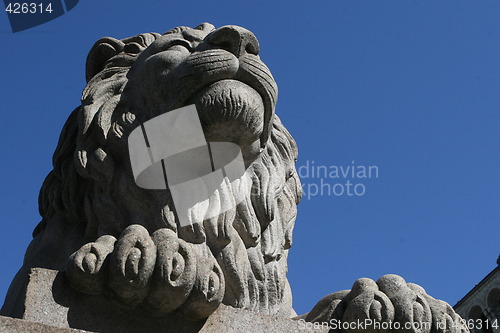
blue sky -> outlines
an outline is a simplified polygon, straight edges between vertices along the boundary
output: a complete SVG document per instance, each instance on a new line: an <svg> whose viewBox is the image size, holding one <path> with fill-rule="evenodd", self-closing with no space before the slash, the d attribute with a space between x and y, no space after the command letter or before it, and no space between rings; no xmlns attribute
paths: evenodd
<svg viewBox="0 0 500 333"><path fill-rule="evenodd" d="M406 280L423 285L428 293L453 305L494 268L499 251L500 209L500 2L496 0L388 1L252 1L238 3L234 1L175 2L146 0L116 2L103 0L80 2L73 10L53 21L23 32L11 33L5 12L0 14L1 121L0 126L0 247L2 271L0 275L0 299L4 298L9 283L20 266L33 229L40 219L37 208L38 191L51 166L51 157L64 121L79 101L85 83L84 64L88 49L102 36L122 38L148 31L164 32L178 25L194 26L207 20L217 26L229 24L242 25L255 33L261 44L261 57L272 71L280 89L277 112L300 146L298 165L335 166L377 166L379 175L370 179L324 178L323 184L361 183L365 192L363 196L311 195L322 179L303 177L304 187L310 194L300 204L289 261L289 275L297 313L306 313L321 297L338 290L348 289L358 277L377 278L388 273L401 274Z"/></svg>

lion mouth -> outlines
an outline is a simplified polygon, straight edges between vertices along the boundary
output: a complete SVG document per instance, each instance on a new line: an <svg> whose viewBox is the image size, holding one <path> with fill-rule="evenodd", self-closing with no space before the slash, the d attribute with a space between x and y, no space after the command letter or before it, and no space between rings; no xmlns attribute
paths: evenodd
<svg viewBox="0 0 500 333"><path fill-rule="evenodd" d="M238 144L252 142L259 139L263 132L264 124L265 109L263 100L260 94L253 88L243 82L231 79L225 79L213 83L202 89L190 100L189 104L195 104L197 108L200 119L208 141L230 141Z"/></svg>
<svg viewBox="0 0 500 333"><path fill-rule="evenodd" d="M238 58L224 50L213 49L205 51L197 52L188 57L183 63L169 74L169 81L176 92L175 102L170 105L170 110L187 105L187 103L196 104L199 109L200 116L206 123L215 125L215 120L220 121L226 119L228 115L239 115L230 119L234 120L244 120L246 114L247 119L241 123L237 122L234 126L238 124L248 126L238 126L244 131L240 134L249 134L256 131L260 131L260 144L262 148L267 141L269 135L277 97L277 86L268 68L255 56L246 54ZM257 114L262 115L263 123L259 123L255 117ZM251 105L251 101L258 101L255 108ZM243 103L243 108L239 107L237 102ZM213 108L221 108L219 112ZM210 109L203 113L204 108ZM263 105L262 113L259 111ZM218 114L222 118L217 118Z"/></svg>

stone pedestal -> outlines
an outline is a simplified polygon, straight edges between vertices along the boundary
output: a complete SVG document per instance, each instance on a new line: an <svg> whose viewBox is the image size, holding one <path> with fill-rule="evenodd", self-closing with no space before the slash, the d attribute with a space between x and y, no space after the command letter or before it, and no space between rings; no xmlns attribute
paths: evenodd
<svg viewBox="0 0 500 333"><path fill-rule="evenodd" d="M221 305L207 320L195 322L191 321L176 313L163 318L154 318L145 313L138 310L130 310L107 298L100 296L92 296L79 293L68 286L64 273L40 268L36 268L31 270L24 303L25 310L22 316L22 320L5 317L0 317L0 333L27 332L59 333L84 331L110 333L134 333L138 332L171 333L195 332L206 333L220 333L239 332L254 333L270 332L277 333L306 332L325 333L329 330L308 330L296 320L266 315Z"/></svg>

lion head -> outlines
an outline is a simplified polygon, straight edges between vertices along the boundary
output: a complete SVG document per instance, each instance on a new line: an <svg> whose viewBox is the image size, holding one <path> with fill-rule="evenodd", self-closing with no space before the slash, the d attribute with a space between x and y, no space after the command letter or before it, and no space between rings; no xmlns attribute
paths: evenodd
<svg viewBox="0 0 500 333"><path fill-rule="evenodd" d="M275 113L277 86L269 70L259 57L259 43L251 31L235 26L225 26L220 28L204 23L194 28L178 27L163 34L147 33L120 40L107 37L96 42L88 55L86 67L87 85L83 92L81 105L73 111L64 127L53 160L55 169L47 176L40 193L40 213L43 219L34 232L34 240L27 254L27 263L63 270L70 254L98 239L126 238L140 226L157 241L174 238L178 248L185 247L212 262L225 282L220 301L231 306L271 314L291 315L291 296L287 279L287 255L292 243L292 232L296 216L296 206L301 196L301 186L295 167L297 152L296 144ZM127 143L128 134L143 123L166 112L195 103L207 141L225 141L237 144L241 150L246 169L245 176L252 186L250 195L231 210L187 226L178 224L170 190L149 190L138 187L133 178ZM47 252L59 252L56 259L42 262ZM231 196L236 189L225 187L220 196Z"/></svg>

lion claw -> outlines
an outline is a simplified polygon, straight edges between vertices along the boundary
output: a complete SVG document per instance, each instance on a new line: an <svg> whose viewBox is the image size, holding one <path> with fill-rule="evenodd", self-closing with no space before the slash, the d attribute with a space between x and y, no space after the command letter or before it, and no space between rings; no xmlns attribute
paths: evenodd
<svg viewBox="0 0 500 333"><path fill-rule="evenodd" d="M397 332L414 333L463 333L468 332L459 315L445 302L437 300L428 295L423 288L415 284L408 283L398 275L385 275L376 281L366 278L357 280L350 291L343 291L331 294L323 298L305 317L306 321L316 323L327 323L334 331L350 333L359 333L369 331L375 333Z"/></svg>
<svg viewBox="0 0 500 333"><path fill-rule="evenodd" d="M150 236L148 231L141 225L131 225L124 230L118 240L108 235L98 238L95 242L84 245L70 257L66 274L73 288L87 294L104 294L110 289L120 303L132 308L143 306L156 316L164 316L178 309L193 321L208 317L222 301L225 289L223 273L215 258L200 254L191 244L179 238L175 232L165 228L157 230Z"/></svg>

